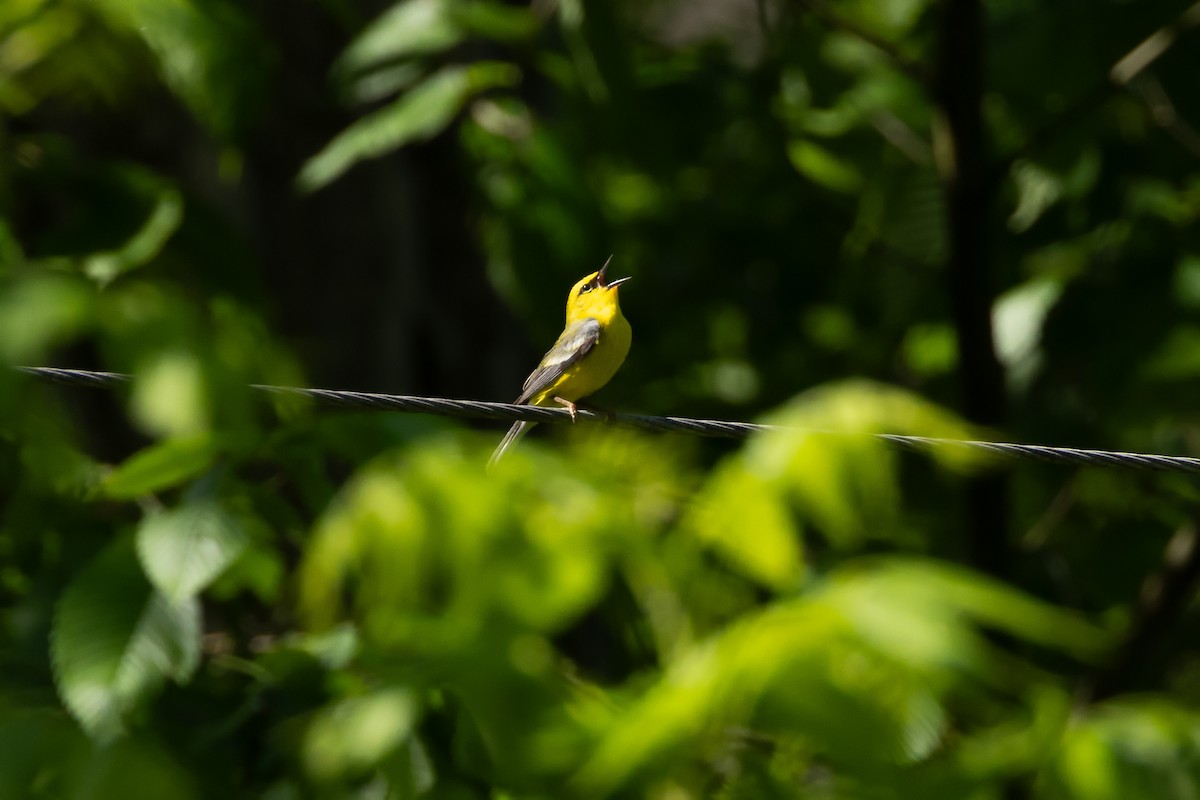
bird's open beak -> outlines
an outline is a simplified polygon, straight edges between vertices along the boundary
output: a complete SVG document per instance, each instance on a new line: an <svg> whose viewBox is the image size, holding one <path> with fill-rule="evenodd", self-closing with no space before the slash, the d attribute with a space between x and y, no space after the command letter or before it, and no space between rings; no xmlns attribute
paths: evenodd
<svg viewBox="0 0 1200 800"><path fill-rule="evenodd" d="M605 283L605 277L607 269L613 257L611 254L598 273L598 281L601 286L610 289L614 288L627 281L630 280L630 277L626 277L618 279L610 283Z"/></svg>

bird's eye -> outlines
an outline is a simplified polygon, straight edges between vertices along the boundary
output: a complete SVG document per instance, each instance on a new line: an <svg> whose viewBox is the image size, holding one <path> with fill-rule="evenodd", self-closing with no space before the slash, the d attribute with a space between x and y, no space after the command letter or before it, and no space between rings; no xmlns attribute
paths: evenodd
<svg viewBox="0 0 1200 800"><path fill-rule="evenodd" d="M580 295L589 292L595 288L594 284L589 283L582 286L579 292Z"/></svg>

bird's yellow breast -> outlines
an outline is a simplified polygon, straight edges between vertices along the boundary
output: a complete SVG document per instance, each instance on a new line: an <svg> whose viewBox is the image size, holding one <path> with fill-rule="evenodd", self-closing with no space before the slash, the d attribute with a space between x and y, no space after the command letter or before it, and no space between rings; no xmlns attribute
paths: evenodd
<svg viewBox="0 0 1200 800"><path fill-rule="evenodd" d="M623 363L630 349L632 338L631 326L618 309L606 319L598 319L601 325L601 335L592 350L565 371L559 379L533 400L534 405L553 405L556 396L573 402L596 392L612 379Z"/></svg>

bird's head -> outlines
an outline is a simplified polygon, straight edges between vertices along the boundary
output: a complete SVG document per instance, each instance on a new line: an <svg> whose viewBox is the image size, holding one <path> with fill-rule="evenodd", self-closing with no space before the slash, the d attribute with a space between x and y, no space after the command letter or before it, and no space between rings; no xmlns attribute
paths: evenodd
<svg viewBox="0 0 1200 800"><path fill-rule="evenodd" d="M594 317L604 323L619 311L618 296L618 287L630 279L626 277L610 281L606 280L606 272L612 257L610 256L601 269L584 277L573 286L568 297L567 308L567 324L588 317Z"/></svg>

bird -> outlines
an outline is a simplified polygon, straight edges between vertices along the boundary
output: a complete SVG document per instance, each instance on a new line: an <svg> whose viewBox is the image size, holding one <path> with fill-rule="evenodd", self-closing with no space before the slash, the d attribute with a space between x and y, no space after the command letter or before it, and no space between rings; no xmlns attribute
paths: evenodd
<svg viewBox="0 0 1200 800"><path fill-rule="evenodd" d="M622 313L618 302L618 288L631 278L626 277L608 282L606 272L611 261L611 255L601 269L582 278L571 289L567 299L565 328L556 341L524 383L515 403L539 406L561 405L567 407L574 422L577 412L576 401L599 390L615 375L628 354L632 339L631 326ZM509 448L536 423L521 421L512 426L496 448L488 462L489 467L494 466Z"/></svg>

